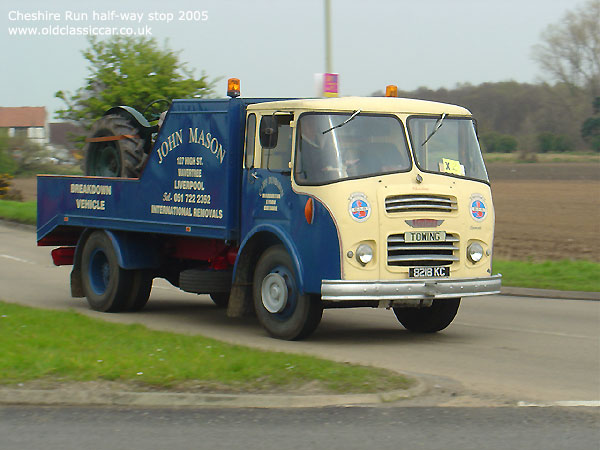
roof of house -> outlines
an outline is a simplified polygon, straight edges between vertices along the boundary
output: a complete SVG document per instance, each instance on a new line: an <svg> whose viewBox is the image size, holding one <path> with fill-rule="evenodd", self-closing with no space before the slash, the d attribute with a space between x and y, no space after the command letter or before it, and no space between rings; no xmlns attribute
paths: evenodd
<svg viewBox="0 0 600 450"><path fill-rule="evenodd" d="M0 128L25 127L44 127L46 123L47 112L45 107L0 107Z"/></svg>

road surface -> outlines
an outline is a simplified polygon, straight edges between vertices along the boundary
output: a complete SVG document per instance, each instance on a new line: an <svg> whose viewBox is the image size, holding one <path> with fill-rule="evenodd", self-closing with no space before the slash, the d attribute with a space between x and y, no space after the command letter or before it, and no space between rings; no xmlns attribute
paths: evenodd
<svg viewBox="0 0 600 450"><path fill-rule="evenodd" d="M234 409L168 409L12 406L0 408L0 433L3 450L43 449L48 450L88 449L101 450L125 449L136 450L192 449L229 450L243 449L288 450L300 449L357 450L373 449L382 450L422 449L433 450L504 450L508 449L531 450L597 450L600 439L598 415L585 408L445 408L415 407L331 408L280 410Z"/></svg>
<svg viewBox="0 0 600 450"><path fill-rule="evenodd" d="M411 334L402 328L391 311L372 309L326 310L320 327L310 339L300 342L279 341L268 337L255 319L228 319L223 310L216 309L208 298L178 291L163 280L156 279L150 301L145 309L139 313L109 314L90 311L85 300L71 298L69 288L70 267L52 266L48 248L35 246L35 235L31 228L0 223L0 299L7 301L44 308L71 309L112 322L141 323L153 328L191 334L200 334L230 342L270 350L304 353L336 360L377 366L419 376L429 384L433 397L438 392L440 405L465 406L532 404L574 404L565 402L599 402L600 395L600 302L495 296L464 300L454 323L445 331L432 335Z"/></svg>

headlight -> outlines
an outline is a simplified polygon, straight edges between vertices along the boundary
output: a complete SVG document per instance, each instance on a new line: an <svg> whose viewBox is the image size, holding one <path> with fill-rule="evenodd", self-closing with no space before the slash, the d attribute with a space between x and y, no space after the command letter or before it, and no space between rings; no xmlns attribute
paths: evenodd
<svg viewBox="0 0 600 450"><path fill-rule="evenodd" d="M364 266L365 265L372 261L373 257L373 251L371 247L369 245L365 244L360 244L362 245L359 245L356 251L356 258L358 262Z"/></svg>
<svg viewBox="0 0 600 450"><path fill-rule="evenodd" d="M470 261L474 263L478 262L482 259L483 255L483 248L479 243L475 242L473 242L468 246L467 251L467 256Z"/></svg>

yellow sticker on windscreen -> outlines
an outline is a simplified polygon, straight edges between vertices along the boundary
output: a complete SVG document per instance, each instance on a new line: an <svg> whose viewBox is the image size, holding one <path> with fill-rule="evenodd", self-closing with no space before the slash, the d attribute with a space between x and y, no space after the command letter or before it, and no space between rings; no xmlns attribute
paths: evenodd
<svg viewBox="0 0 600 450"><path fill-rule="evenodd" d="M442 158L442 162L440 165L440 172L448 173L465 176L465 171L464 166L458 161L445 158Z"/></svg>

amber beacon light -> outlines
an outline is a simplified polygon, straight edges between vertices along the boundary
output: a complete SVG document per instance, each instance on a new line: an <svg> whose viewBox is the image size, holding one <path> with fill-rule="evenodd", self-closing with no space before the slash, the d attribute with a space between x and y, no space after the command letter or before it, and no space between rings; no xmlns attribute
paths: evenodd
<svg viewBox="0 0 600 450"><path fill-rule="evenodd" d="M387 86L386 87L386 97L397 97L398 95L398 89L396 85L389 85Z"/></svg>
<svg viewBox="0 0 600 450"><path fill-rule="evenodd" d="M239 97L240 95L240 80L236 78L231 78L229 79L228 80L227 91L227 95L232 98Z"/></svg>

